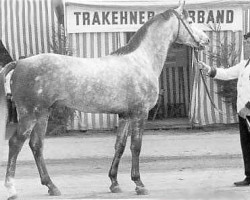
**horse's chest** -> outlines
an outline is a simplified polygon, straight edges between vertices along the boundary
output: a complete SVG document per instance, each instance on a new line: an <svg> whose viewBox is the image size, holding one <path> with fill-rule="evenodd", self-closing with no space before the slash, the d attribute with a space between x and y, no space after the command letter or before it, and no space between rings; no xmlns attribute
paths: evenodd
<svg viewBox="0 0 250 200"><path fill-rule="evenodd" d="M135 79L132 83L127 85L128 87L128 94L130 94L131 102L134 102L135 104L140 103L144 105L146 106L144 107L148 107L155 103L158 97L158 84L154 81L145 77L140 77L142 78Z"/></svg>

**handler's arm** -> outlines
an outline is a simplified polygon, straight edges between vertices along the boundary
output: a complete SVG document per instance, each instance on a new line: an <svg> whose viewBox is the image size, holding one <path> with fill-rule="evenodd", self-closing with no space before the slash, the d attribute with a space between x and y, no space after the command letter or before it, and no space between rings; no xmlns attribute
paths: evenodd
<svg viewBox="0 0 250 200"><path fill-rule="evenodd" d="M242 68L244 68L247 61L245 60L243 61L242 61L238 64L237 64L234 66L229 68L223 69L225 68L212 68L211 71L211 77L216 78L214 79L227 80L237 79L239 76L240 70L241 72Z"/></svg>

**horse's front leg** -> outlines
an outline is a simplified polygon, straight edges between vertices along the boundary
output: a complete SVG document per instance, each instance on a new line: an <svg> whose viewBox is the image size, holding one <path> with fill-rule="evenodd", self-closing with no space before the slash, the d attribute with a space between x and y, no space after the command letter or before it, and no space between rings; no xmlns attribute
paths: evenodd
<svg viewBox="0 0 250 200"><path fill-rule="evenodd" d="M131 138L131 145L130 147L132 155L132 162L131 175L131 179L135 182L136 186L136 193L139 195L144 195L148 194L148 192L141 180L140 176L139 167L139 158L141 150L142 142L142 138L144 127L145 120L143 119L134 119L132 123L131 124L132 131Z"/></svg>
<svg viewBox="0 0 250 200"><path fill-rule="evenodd" d="M119 163L122 156L125 148L128 135L129 127L129 121L124 119L119 120L119 124L116 141L115 148L115 153L111 167L109 172L109 176L111 180L111 184L112 183L110 187L111 192L116 193L122 192L121 191L117 179L117 175Z"/></svg>

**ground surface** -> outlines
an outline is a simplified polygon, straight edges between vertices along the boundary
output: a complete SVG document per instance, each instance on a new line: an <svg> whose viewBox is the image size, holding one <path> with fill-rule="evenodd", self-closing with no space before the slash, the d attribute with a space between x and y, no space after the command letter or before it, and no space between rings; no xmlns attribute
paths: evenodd
<svg viewBox="0 0 250 200"><path fill-rule="evenodd" d="M237 188L233 186L233 182L244 178L242 160L237 127L223 130L187 130L147 131L143 139L143 146L141 156L140 168L142 180L151 194L144 196L137 196L134 191L135 187L134 183L130 179L130 174L131 160L129 146L129 141L120 166L118 177L123 193L117 194L113 194L109 192L110 181L107 175L114 151L114 147L115 138L114 134L104 133L82 135L77 133L72 136L47 138L45 141L45 158L47 158L47 166L50 173L51 177L62 192L62 196L58 197L51 197L47 195L47 188L40 184L39 176L27 143L20 154L16 174L16 185L20 200L53 199L186 199L190 200L207 199L250 199L250 187ZM7 153L7 142L6 140L4 155L4 162L0 167L1 180L0 191L0 200L6 199L6 193L3 184L6 165Z"/></svg>

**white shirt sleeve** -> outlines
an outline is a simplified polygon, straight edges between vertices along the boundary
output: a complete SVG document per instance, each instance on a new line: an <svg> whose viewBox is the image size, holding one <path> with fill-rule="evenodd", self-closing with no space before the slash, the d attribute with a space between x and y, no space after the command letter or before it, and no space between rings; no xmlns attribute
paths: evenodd
<svg viewBox="0 0 250 200"><path fill-rule="evenodd" d="M6 94L11 94L10 83L11 77L13 73L14 70L11 70L7 75L5 79L6 80L5 85L5 90Z"/></svg>
<svg viewBox="0 0 250 200"><path fill-rule="evenodd" d="M214 78L217 79L224 80L228 80L237 79L239 76L241 70L245 67L247 60L244 60L234 66L227 68L216 68L216 74Z"/></svg>

